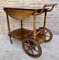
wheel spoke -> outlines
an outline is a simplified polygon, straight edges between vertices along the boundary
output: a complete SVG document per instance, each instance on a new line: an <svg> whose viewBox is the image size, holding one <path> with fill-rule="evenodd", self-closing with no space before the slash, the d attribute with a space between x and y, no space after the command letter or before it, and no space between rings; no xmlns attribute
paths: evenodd
<svg viewBox="0 0 59 60"><path fill-rule="evenodd" d="M34 54L33 49L31 49L33 56Z"/></svg>
<svg viewBox="0 0 59 60"><path fill-rule="evenodd" d="M47 31L43 34L45 34L49 31Z"/></svg>
<svg viewBox="0 0 59 60"><path fill-rule="evenodd" d="M29 47L30 45L26 43L25 42L25 46Z"/></svg>
<svg viewBox="0 0 59 60"><path fill-rule="evenodd" d="M30 49L29 47L27 51L31 50Z"/></svg>
<svg viewBox="0 0 59 60"><path fill-rule="evenodd" d="M30 44L29 39L28 41L29 46Z"/></svg>
<svg viewBox="0 0 59 60"><path fill-rule="evenodd" d="M37 52L38 52L35 48L33 49Z"/></svg>
<svg viewBox="0 0 59 60"><path fill-rule="evenodd" d="M42 33L43 32L43 28L40 32Z"/></svg>
<svg viewBox="0 0 59 60"><path fill-rule="evenodd" d="M45 35L46 37L50 37L51 36Z"/></svg>

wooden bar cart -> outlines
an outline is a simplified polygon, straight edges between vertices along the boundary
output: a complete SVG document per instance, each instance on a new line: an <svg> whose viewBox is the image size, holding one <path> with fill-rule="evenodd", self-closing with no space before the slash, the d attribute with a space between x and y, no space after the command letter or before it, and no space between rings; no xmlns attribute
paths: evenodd
<svg viewBox="0 0 59 60"><path fill-rule="evenodd" d="M48 42L51 41L52 37L52 32L47 28L46 27L46 20L47 12L53 11L51 10L53 9L55 5L58 5L56 4L51 4L47 5L48 4L44 5L40 10L40 8L36 9L31 9L17 8L13 8L5 7L4 10L6 12L7 20L8 30L8 34L10 38L10 42L13 43L11 37L13 37L17 39L22 41L22 46L24 50L26 53L27 54L32 57L36 58L40 56L41 56L42 52L42 50L40 44L44 42ZM21 28L19 29L15 29L17 30L10 31L10 27L9 16L13 18L21 21ZM33 30L29 30L24 28L23 25L23 20L32 15L33 17ZM44 20L43 27L39 27L37 30L36 25L36 16L41 15L43 12L44 14ZM50 7L52 8L49 8ZM48 35L47 36L47 34L48 34Z"/></svg>

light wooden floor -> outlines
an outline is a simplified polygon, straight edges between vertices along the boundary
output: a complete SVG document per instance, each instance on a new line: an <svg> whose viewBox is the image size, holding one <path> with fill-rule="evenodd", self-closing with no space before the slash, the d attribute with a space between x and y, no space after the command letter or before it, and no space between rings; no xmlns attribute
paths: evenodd
<svg viewBox="0 0 59 60"><path fill-rule="evenodd" d="M0 60L59 60L59 35L54 35L52 41L48 43L43 43L41 44L42 50L43 51L41 57L35 59L30 57L27 55L25 53L22 48L22 42L19 41L15 39L13 39L13 44L11 45L9 41L9 37L6 35L0 35Z"/></svg>

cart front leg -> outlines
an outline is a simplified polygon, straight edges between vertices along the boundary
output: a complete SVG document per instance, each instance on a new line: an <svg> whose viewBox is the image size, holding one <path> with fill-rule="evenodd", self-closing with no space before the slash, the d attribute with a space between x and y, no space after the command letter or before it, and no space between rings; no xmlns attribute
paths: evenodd
<svg viewBox="0 0 59 60"><path fill-rule="evenodd" d="M10 29L10 25L8 15L6 13L7 17L7 22L8 30L8 34L10 38L10 43L12 44L13 43L11 38Z"/></svg>

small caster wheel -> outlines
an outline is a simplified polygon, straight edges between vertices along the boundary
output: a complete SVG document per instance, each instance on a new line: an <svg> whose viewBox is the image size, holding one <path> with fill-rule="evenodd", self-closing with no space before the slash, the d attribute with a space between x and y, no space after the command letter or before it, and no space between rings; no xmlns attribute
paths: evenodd
<svg viewBox="0 0 59 60"><path fill-rule="evenodd" d="M46 38L47 39L43 42L47 42L51 41L53 36L51 31L47 28L45 28L44 35ZM44 27L40 27L38 30L39 33L43 34Z"/></svg>
<svg viewBox="0 0 59 60"><path fill-rule="evenodd" d="M35 58L40 57L42 53L42 49L41 48L38 44L34 39L27 38L23 40L22 44L23 50L24 48L25 53L31 57Z"/></svg>

